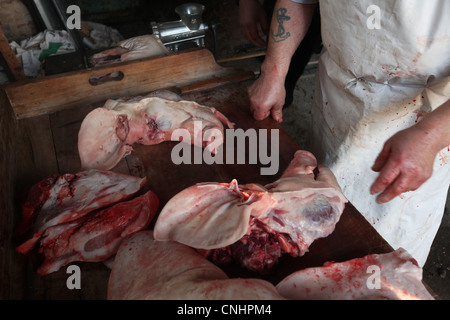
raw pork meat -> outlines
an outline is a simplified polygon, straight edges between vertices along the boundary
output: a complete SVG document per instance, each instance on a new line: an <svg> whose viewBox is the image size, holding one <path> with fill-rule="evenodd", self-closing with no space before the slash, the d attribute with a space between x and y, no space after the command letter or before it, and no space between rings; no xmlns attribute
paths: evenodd
<svg viewBox="0 0 450 320"><path fill-rule="evenodd" d="M142 188L146 181L146 179L108 171L96 170L89 170L72 174L54 175L35 184L30 190L27 198L22 207L22 220L16 230L16 235L22 235L30 229L33 224L33 232L39 232L57 224L74 220L94 210L123 200L135 194Z"/></svg>
<svg viewBox="0 0 450 320"><path fill-rule="evenodd" d="M140 300L146 299L151 300L162 299L203 300L238 299L255 300L259 299L274 300L279 300L283 299L277 292L272 284L266 281L258 279L229 279L223 271L191 248L172 241L162 242L153 240L152 231L141 231L129 237L123 241L117 253L109 280L107 298L111 300L125 299Z"/></svg>
<svg viewBox="0 0 450 320"><path fill-rule="evenodd" d="M279 293L285 298L298 300L307 299L339 300L350 299L368 299L372 300L379 299L420 299L429 300L434 299L424 286L422 282L422 269L417 266L416 262L404 249L400 248L394 252L380 255L376 254L340 263L327 263L322 267L305 269L291 274L279 283L276 287ZM379 280L379 287L376 286ZM379 279L375 277L379 275Z"/></svg>
<svg viewBox="0 0 450 320"><path fill-rule="evenodd" d="M225 116L215 109L204 106L191 101L183 101L178 95L161 92L142 97L123 98L116 100L109 99L102 108L95 109L86 116L81 125L78 138L78 147L82 168L87 169L101 169L108 170L114 167L124 157L131 153L133 144L138 143L145 145L152 145L171 140L172 133L177 129L186 129L191 135L191 141L200 147L204 147L214 154L216 147L223 143L223 121L231 129L234 125ZM195 130L195 123L199 123L201 127ZM201 137L194 137L194 134L201 134Z"/></svg>
<svg viewBox="0 0 450 320"><path fill-rule="evenodd" d="M156 57L169 54L170 52L164 45L159 38L153 35L142 35L121 41L117 47L103 51L93 55L91 59L94 66L97 66L109 64L126 61L130 61L145 58Z"/></svg>
<svg viewBox="0 0 450 320"><path fill-rule="evenodd" d="M74 221L56 225L45 230L42 235L39 251L45 255L45 262L38 268L37 273L43 275L58 271L62 266L75 261L96 262L103 261L113 256L117 251L120 244L125 237L148 227L156 212L158 205L158 198L150 190L143 195L126 202L121 202L98 212L94 212Z"/></svg>
<svg viewBox="0 0 450 320"><path fill-rule="evenodd" d="M332 172L324 166L318 166L319 173L316 178L314 171L317 166L315 157L309 152L299 150L280 179L264 187L256 184L239 185L235 179L230 183L203 183L195 185L182 191L171 199L162 210L155 225L154 235L156 240L174 240L202 251L218 264L236 260L244 267L260 273L269 273L282 254L287 253L294 257L305 255L313 240L327 236L333 232L336 224L339 220L347 201L340 189Z"/></svg>

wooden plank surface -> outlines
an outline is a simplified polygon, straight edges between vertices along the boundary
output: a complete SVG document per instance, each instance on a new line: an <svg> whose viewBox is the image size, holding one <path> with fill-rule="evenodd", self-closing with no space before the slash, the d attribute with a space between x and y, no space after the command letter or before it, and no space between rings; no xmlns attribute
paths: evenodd
<svg viewBox="0 0 450 320"><path fill-rule="evenodd" d="M221 82L226 78L230 81L235 81L239 78L243 77L250 78L254 74L250 72L236 72L229 68L223 68L217 64L211 52L206 49L196 50L164 56L104 66L92 69L72 72L11 84L4 88L17 119L22 119L50 113L74 107L80 107L102 100L138 94L172 86L182 87L183 86L197 88L208 86L214 81ZM115 81L109 81L96 85L90 84L90 79L114 73L123 73L123 79Z"/></svg>

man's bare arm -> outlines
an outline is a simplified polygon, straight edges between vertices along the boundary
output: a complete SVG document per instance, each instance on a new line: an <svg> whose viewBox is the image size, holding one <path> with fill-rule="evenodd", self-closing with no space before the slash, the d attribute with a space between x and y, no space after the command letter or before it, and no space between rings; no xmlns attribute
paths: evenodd
<svg viewBox="0 0 450 320"><path fill-rule="evenodd" d="M305 36L310 26L316 5L307 5L295 3L289 0L278 0L275 6L269 33L268 48L266 53L266 57L261 67L261 73L260 77L249 89L251 109L256 120L262 120L271 115L278 122L282 122L282 110L286 93L284 88L284 84L292 56Z"/></svg>
<svg viewBox="0 0 450 320"><path fill-rule="evenodd" d="M287 0L278 0L275 6L270 28L270 34L266 58L263 64L264 68L271 69L272 65L276 65L285 76L288 71L291 58L305 36L310 26L316 5L308 5L300 4Z"/></svg>

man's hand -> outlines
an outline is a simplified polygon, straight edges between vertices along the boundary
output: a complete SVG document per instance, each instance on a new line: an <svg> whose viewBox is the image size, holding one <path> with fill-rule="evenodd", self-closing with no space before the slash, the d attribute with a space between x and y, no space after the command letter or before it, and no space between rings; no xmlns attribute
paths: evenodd
<svg viewBox="0 0 450 320"><path fill-rule="evenodd" d="M377 202L381 204L390 201L404 192L413 191L417 189L427 180L432 176L434 161L439 150L437 146L435 138L429 133L418 126L414 126L397 133L386 142L383 149L376 160L372 169L380 174L371 188L371 194L381 193L377 198Z"/></svg>
<svg viewBox="0 0 450 320"><path fill-rule="evenodd" d="M239 4L239 16L240 26L245 38L252 42L254 44L259 47L264 47L266 44L265 40L261 37L258 26L265 35L268 35L269 25L265 11L261 5L258 0L241 0Z"/></svg>
<svg viewBox="0 0 450 320"><path fill-rule="evenodd" d="M380 193L377 198L377 202L381 204L390 201L402 193L418 189L424 182L430 178L433 172L433 167L436 156L439 151L450 144L450 126L448 125L450 120L450 100L449 100L426 116L417 124L396 134L386 142L372 169L380 174L372 186L370 190L372 194Z"/></svg>
<svg viewBox="0 0 450 320"><path fill-rule="evenodd" d="M272 75L261 73L261 75L249 88L250 108L255 120L263 120L267 118L271 115L274 120L280 123L282 122L282 111L285 101L286 91L284 85L284 80Z"/></svg>

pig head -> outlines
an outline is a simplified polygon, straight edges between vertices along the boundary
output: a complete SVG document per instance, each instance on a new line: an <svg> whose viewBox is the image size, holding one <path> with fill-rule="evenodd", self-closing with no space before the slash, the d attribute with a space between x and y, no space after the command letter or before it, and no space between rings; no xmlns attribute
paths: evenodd
<svg viewBox="0 0 450 320"><path fill-rule="evenodd" d="M208 255L213 250L224 250L229 252L238 242L240 247L251 242L258 242L271 241L270 247L276 249L278 253L274 253L272 258L277 258L283 253L288 253L294 257L304 255L313 241L326 236L333 232L336 224L339 220L347 201L340 189L333 174L327 167L319 166L319 174L315 175L314 170L317 166L315 157L309 152L300 150L296 152L293 160L280 179L266 186L255 184L238 185L236 179L229 183L201 183L188 188L173 197L162 210L155 225L154 234L156 240L174 240L197 249L207 250ZM236 257L243 266L264 274L268 265L256 263L251 252L247 257ZM262 244L260 259L265 259L268 252L266 244ZM256 255L257 247L252 245L252 249Z"/></svg>
<svg viewBox="0 0 450 320"><path fill-rule="evenodd" d="M172 140L172 133L178 129L183 129L191 134L193 144L203 147L214 153L216 147L223 143L223 122L231 129L234 125L225 116L215 109L190 101L183 101L177 94L161 91L157 94L120 99L116 100L109 99L102 108L95 109L86 116L81 125L78 137L78 148L82 169L99 169L108 170L116 166L121 159L131 153L133 144L153 145Z"/></svg>

